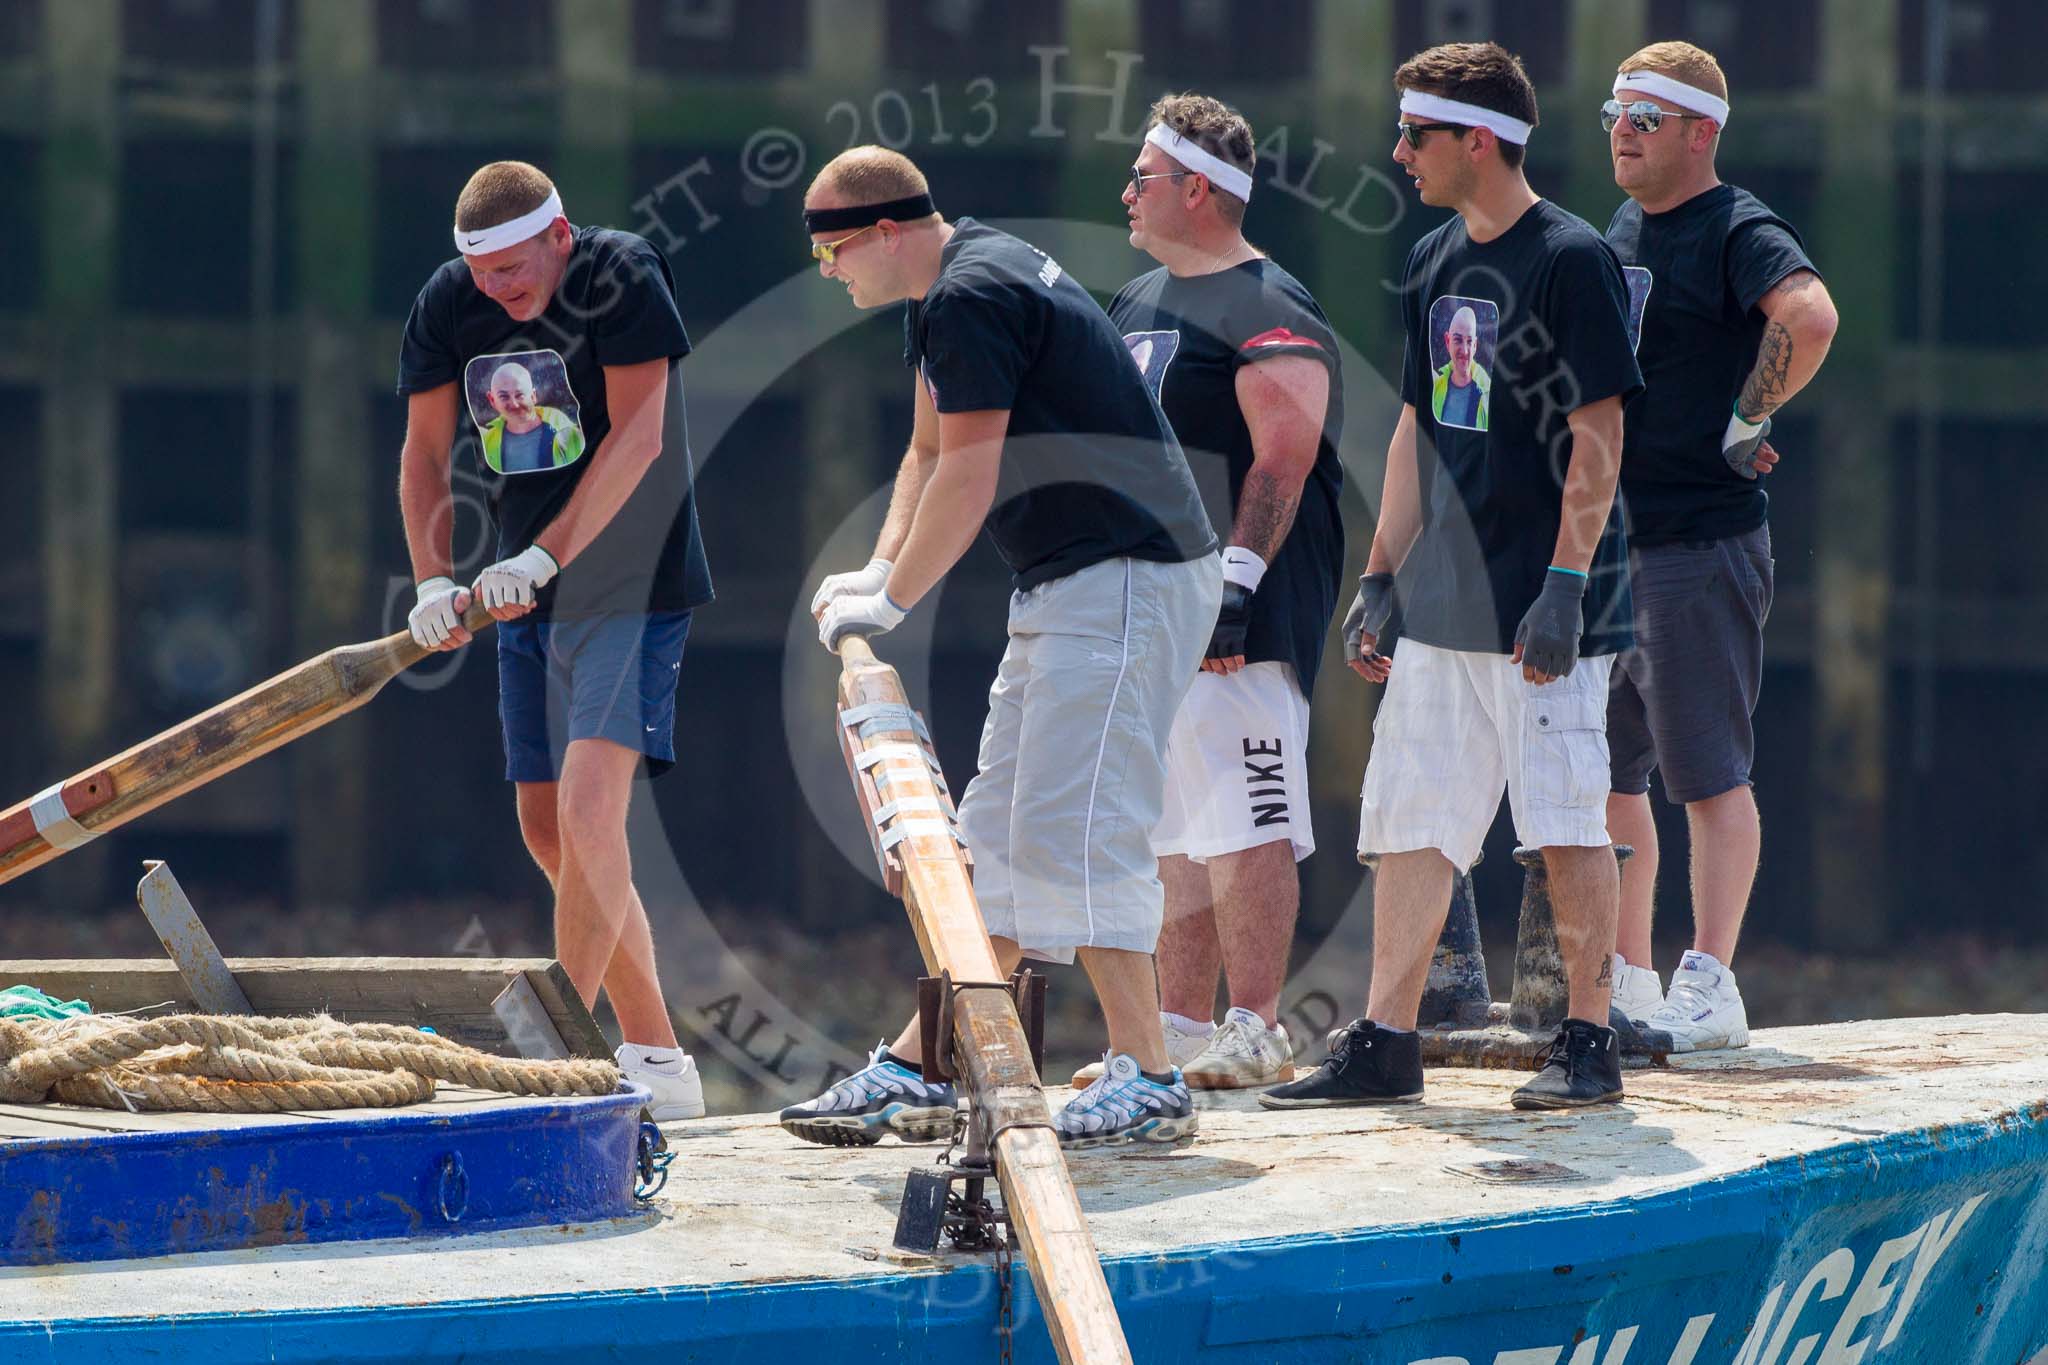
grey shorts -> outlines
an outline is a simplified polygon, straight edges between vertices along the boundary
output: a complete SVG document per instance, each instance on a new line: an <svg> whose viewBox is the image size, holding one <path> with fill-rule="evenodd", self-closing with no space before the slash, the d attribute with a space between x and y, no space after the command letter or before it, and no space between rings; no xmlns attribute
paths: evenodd
<svg viewBox="0 0 2048 1365"><path fill-rule="evenodd" d="M1705 800L1749 783L1755 741L1751 722L1762 679L1762 631L1772 603L1774 576L1768 525L1725 539L1629 547L1635 617L1635 646L1621 654L1611 678L1608 723L1612 791L1633 796L1647 791L1650 772L1661 769L1668 800L1681 804Z"/></svg>
<svg viewBox="0 0 2048 1365"><path fill-rule="evenodd" d="M1069 963L1079 946L1153 952L1163 918L1163 890L1149 836L1162 815L1168 740L1176 713L1198 670L1217 616L1222 584L1219 558L1214 555L1175 565L1121 558L1100 563L1011 596L1008 643L990 694L976 773L958 806L961 832L974 858L975 891L989 934L1013 939L1033 958Z"/></svg>

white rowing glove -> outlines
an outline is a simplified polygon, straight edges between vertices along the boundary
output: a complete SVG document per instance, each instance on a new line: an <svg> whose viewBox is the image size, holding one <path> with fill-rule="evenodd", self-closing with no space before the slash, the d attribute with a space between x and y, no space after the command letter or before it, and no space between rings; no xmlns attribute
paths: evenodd
<svg viewBox="0 0 2048 1365"><path fill-rule="evenodd" d="M828 649L835 651L842 638L850 634L866 637L887 632L902 622L907 615L907 609L897 606L882 589L868 595L842 595L829 602L820 621L819 638Z"/></svg>
<svg viewBox="0 0 2048 1365"><path fill-rule="evenodd" d="M877 556L860 570L830 575L823 580L811 602L810 611L814 618L835 598L847 595L872 595L883 591L893 566L892 561Z"/></svg>
<svg viewBox="0 0 2048 1365"><path fill-rule="evenodd" d="M558 571L558 564L546 550L536 544L517 555L493 564L484 569L476 581L476 591L487 610L513 606L532 607L535 592L553 579Z"/></svg>
<svg viewBox="0 0 2048 1365"><path fill-rule="evenodd" d="M462 623L463 613L458 604L458 598L466 592L449 577L437 576L419 583L416 588L416 605L408 615L408 627L414 641L424 649L441 650L451 638L454 630Z"/></svg>

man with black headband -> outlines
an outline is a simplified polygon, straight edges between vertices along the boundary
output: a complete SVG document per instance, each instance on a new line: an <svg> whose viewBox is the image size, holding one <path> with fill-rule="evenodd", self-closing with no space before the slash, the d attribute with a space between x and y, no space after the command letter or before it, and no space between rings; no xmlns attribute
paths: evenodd
<svg viewBox="0 0 2048 1365"><path fill-rule="evenodd" d="M1160 817L1167 734L1215 624L1222 582L1214 534L1174 435L1108 317L1058 263L1019 239L964 217L948 224L935 212L923 174L905 157L876 146L845 151L822 170L805 195L806 223L823 277L844 283L859 308L905 301L905 361L915 368L913 432L874 557L864 569L827 578L814 600L823 644L892 629L928 595L985 526L1013 574L1008 645L992 688L975 777L960 799L959 825L975 860L975 892L1003 971L1025 956L1083 963L1105 1011L1111 1047L1104 1075L1054 1118L1065 1146L1177 1142L1194 1134L1197 1114L1160 1035L1153 956L1164 898L1148 836ZM919 1079L916 1019L861 1072L781 1116L785 1128L810 1141L865 1146L890 1131L914 1141L951 1134L955 1093Z"/></svg>
<svg viewBox="0 0 2048 1365"><path fill-rule="evenodd" d="M1836 311L1795 230L1752 195L1718 180L1714 153L1729 116L1727 80L1712 55L1688 43L1662 41L1622 61L1604 112L1617 184L1628 194L1606 233L1645 300L1639 352L1647 391L1628 408L1621 485L1627 516L1636 641L1617 664L1610 698L1610 833L1636 850L1623 872L1614 1003L1624 1014L1668 1035L1677 1052L1746 1046L1749 1026L1731 962L1760 857L1760 822L1750 780L1755 741L1751 721L1762 681L1762 631L1775 588L1767 500L1760 479L1778 460L1766 437L1772 414L1815 375L1835 334ZM1661 772L1667 800L1685 806L1690 836L1694 943L1674 972L1668 999L1651 964L1651 928L1659 846L1647 789L1652 769Z"/></svg>
<svg viewBox="0 0 2048 1365"><path fill-rule="evenodd" d="M409 403L399 491L418 597L408 623L425 648L452 651L470 642L461 617L476 593L496 620L502 734L524 842L555 891L556 952L587 1005L605 989L625 1037L617 1057L625 1077L649 1088L656 1121L701 1116L705 1107L695 1062L681 1050L661 991L648 916L632 881L625 822L637 770L657 776L673 765L674 692L692 610L712 597L699 535L677 364L689 351L665 258L637 235L569 224L552 181L526 162L496 162L476 171L457 200L454 237L460 255L436 270L418 296L404 330L398 387ZM499 557L466 588L452 579L451 451L465 415L477 429L478 473L487 482ZM537 376L545 376L549 405L535 405Z"/></svg>
<svg viewBox="0 0 2048 1365"><path fill-rule="evenodd" d="M1344 415L1336 339L1316 301L1296 279L1245 240L1242 227L1256 162L1253 132L1241 114L1211 97L1181 93L1157 102L1124 195L1133 243L1162 264L1122 289L1109 309L1197 468L1219 527L1229 526L1223 607L1199 674L1173 723L1164 820L1153 838L1166 888L1166 916L1158 951L1163 1031L1192 1088L1239 1088L1288 1080L1294 1073L1292 1044L1277 1014L1300 900L1296 863L1314 851L1306 772L1309 702L1342 573L1341 466L1336 452ZM1220 1026L1212 1022L1220 974L1227 978L1230 1005ZM1100 1069L1090 1066L1074 1079L1091 1082Z"/></svg>
<svg viewBox="0 0 2048 1365"><path fill-rule="evenodd" d="M1376 858L1372 984L1365 1016L1335 1033L1329 1057L1313 1075L1261 1095L1268 1107L1385 1103L1420 1098L1423 1081L1415 1024L1429 964L1447 912L1453 877L1475 861L1506 786L1520 842L1543 853L1569 989L1568 1014L1537 1077L1513 1095L1517 1108L1567 1107L1617 1100L1622 1092L1617 1039L1607 1022L1618 879L1605 821L1607 683L1615 652L1629 643L1628 569L1613 512L1625 400L1642 388L1627 334L1627 293L1619 262L1594 229L1532 192L1522 172L1523 148L1538 118L1534 91L1518 59L1492 43L1443 45L1415 56L1396 72L1401 111L1394 158L1412 177L1423 202L1458 214L1418 242L1407 262L1401 296L1407 337L1401 399L1372 550L1344 629L1352 668L1371 678L1382 672L1367 654L1387 627L1399 573L1405 620L1363 784L1359 857ZM1492 376L1484 420L1432 402L1433 377L1448 358L1438 347L1470 309L1474 362Z"/></svg>

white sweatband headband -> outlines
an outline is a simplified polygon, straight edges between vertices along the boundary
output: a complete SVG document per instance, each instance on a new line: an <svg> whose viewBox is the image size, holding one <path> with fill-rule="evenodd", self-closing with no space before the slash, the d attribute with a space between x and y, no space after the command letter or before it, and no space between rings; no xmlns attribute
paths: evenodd
<svg viewBox="0 0 2048 1365"><path fill-rule="evenodd" d="M1617 99L1630 94L1650 95L1665 99L1713 119L1722 127L1726 127L1730 106L1727 101L1706 91L1661 74L1647 71L1632 71L1616 75L1613 92Z"/></svg>
<svg viewBox="0 0 2048 1365"><path fill-rule="evenodd" d="M1214 186L1247 202L1251 197L1253 181L1249 173L1224 161L1163 124L1156 124L1147 134L1146 141L1164 151L1188 169L1206 176Z"/></svg>
<svg viewBox="0 0 2048 1365"><path fill-rule="evenodd" d="M1496 111L1412 89L1403 89L1400 102L1400 112L1465 126L1486 128L1502 140L1525 146L1534 127L1530 124Z"/></svg>
<svg viewBox="0 0 2048 1365"><path fill-rule="evenodd" d="M75 849L97 837L97 833L83 827L69 812L62 798L63 783L54 784L32 798L30 812L37 832L52 846L61 850Z"/></svg>
<svg viewBox="0 0 2048 1365"><path fill-rule="evenodd" d="M548 227L558 217L565 215L558 191L551 191L547 199L538 208L505 223L493 227L471 231L455 229L453 236L459 252L467 256L477 256L502 250L530 239Z"/></svg>
<svg viewBox="0 0 2048 1365"><path fill-rule="evenodd" d="M1255 592L1268 568L1266 561L1254 552L1242 546L1231 545L1224 548L1222 556L1222 575L1225 581Z"/></svg>

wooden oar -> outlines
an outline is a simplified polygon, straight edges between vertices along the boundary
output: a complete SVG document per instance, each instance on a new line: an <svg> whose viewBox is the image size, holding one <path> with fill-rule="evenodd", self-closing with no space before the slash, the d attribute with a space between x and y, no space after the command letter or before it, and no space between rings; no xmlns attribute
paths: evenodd
<svg viewBox="0 0 2048 1365"><path fill-rule="evenodd" d="M22 801L0 813L0 884L56 858L86 838L117 827L369 702L392 678L429 655L403 630L385 638L332 649L70 778L41 797ZM468 630L479 631L493 620L481 605L473 603L464 619Z"/></svg>
<svg viewBox="0 0 2048 1365"><path fill-rule="evenodd" d="M996 1174L1033 1277L1056 1354L1069 1365L1101 1365L1132 1360L1100 1263L1060 1149L1014 1001L1004 990L973 989L957 995L954 1057L993 1143ZM888 850L902 862L901 892L929 971L949 973L953 981L986 983L1002 980L951 823L952 806L933 779L906 693L895 670L877 659L865 639L849 635L838 646L843 667L839 688L842 715L872 706L871 718L842 729L857 790L870 821L878 814L875 770L885 774L887 804L897 807L887 824L901 835Z"/></svg>

